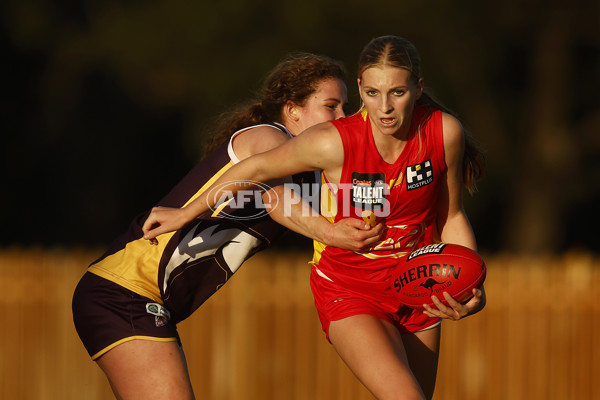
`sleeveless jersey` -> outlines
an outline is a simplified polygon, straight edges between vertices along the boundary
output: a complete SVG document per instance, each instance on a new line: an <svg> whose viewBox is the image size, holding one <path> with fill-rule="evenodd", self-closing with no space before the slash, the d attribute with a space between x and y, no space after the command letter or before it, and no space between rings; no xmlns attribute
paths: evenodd
<svg viewBox="0 0 600 400"><path fill-rule="evenodd" d="M151 245L143 237L142 227L150 211L143 213L133 220L127 231L115 240L103 255L89 266L89 271L165 306L176 323L186 318L225 283L247 258L266 247L285 232L285 228L270 219L259 198L251 199L242 205L233 196L225 206L215 210L214 215L195 219L180 230L158 236L158 246ZM235 136L254 127L249 127L235 133L230 140L212 153L195 166L157 205L167 207L183 207L205 192L221 175L239 161L233 150L232 142ZM294 177L294 183L298 179L314 181L314 174L304 174ZM282 124L268 125L276 127L291 136Z"/></svg>
<svg viewBox="0 0 600 400"><path fill-rule="evenodd" d="M333 187L323 174L321 213L333 222L346 218L363 218L369 216L377 222L384 221L387 228L381 240L366 253L357 253L328 246L315 241L315 250L312 263L321 277L367 294L378 296L391 294L390 276L398 262L413 250L434 241L436 213L436 203L442 178L447 169L444 154L441 111L432 112L423 107L417 107L414 113L408 138L404 148L396 161L390 164L382 159L375 145L370 120L365 110L348 117L332 121L341 136L344 152L344 159L339 187Z"/></svg>

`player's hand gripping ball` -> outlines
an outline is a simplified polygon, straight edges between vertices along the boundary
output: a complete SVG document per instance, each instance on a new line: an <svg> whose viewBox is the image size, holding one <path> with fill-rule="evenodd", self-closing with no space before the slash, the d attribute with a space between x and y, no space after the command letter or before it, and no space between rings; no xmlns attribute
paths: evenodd
<svg viewBox="0 0 600 400"><path fill-rule="evenodd" d="M484 261L478 253L466 247L454 244L439 243L426 246L416 250L409 255L406 260L400 262L394 273L393 280L394 290L398 299L408 307L422 309L423 304L428 304L435 308L430 296L436 295L443 303L447 305L442 292L446 292L461 304L467 301L473 296L472 289L480 287L484 282L486 275L486 266Z"/></svg>

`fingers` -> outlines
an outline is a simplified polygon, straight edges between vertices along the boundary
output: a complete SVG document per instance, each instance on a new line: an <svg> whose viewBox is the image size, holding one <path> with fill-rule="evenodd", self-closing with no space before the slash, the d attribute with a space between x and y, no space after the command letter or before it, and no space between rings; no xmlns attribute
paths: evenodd
<svg viewBox="0 0 600 400"><path fill-rule="evenodd" d="M362 240L368 241L371 244L379 240L383 233L385 229L385 225L383 223L379 223L374 227L364 230L357 231L358 237Z"/></svg>
<svg viewBox="0 0 600 400"><path fill-rule="evenodd" d="M158 242L155 238L165 233L167 233L173 230L158 222L157 222L153 228L144 233L144 234L143 238L147 240L151 241L152 244L157 244Z"/></svg>
<svg viewBox="0 0 600 400"><path fill-rule="evenodd" d="M423 305L424 311L425 314L431 317L437 317L456 321L468 315L470 311L468 307L456 301L451 295L446 292L443 292L443 296L447 304L445 304L436 296L430 296L436 308L426 304Z"/></svg>
<svg viewBox="0 0 600 400"><path fill-rule="evenodd" d="M432 317L436 317L448 319L456 319L452 312L453 310L442 303L437 296L431 296L432 301L435 306L435 308L427 304L423 304L424 311L428 316Z"/></svg>
<svg viewBox="0 0 600 400"><path fill-rule="evenodd" d="M482 290L475 288L472 290L473 296L464 306L468 309L469 314L474 314L478 312L485 307L485 303L484 294Z"/></svg>
<svg viewBox="0 0 600 400"><path fill-rule="evenodd" d="M370 249L372 246L380 241L381 236L386 228L383 222L378 223L373 227L366 225L363 221L353 218L346 218L339 221L334 224L335 236L342 239L336 242L336 247L338 247L357 252L364 252Z"/></svg>
<svg viewBox="0 0 600 400"><path fill-rule="evenodd" d="M385 229L385 224L382 222L380 222L371 229L370 230L375 236L375 234L378 236L382 234Z"/></svg>
<svg viewBox="0 0 600 400"><path fill-rule="evenodd" d="M157 244L157 239L155 238L165 232L161 232L160 226L146 232L143 237L144 239L148 240L153 244Z"/></svg>
<svg viewBox="0 0 600 400"><path fill-rule="evenodd" d="M446 301L449 306L456 310L456 309L460 308L464 308L462 304L456 301L451 295L446 292L443 292L443 295Z"/></svg>
<svg viewBox="0 0 600 400"><path fill-rule="evenodd" d="M346 218L340 221L341 222L342 222L357 230L370 230L371 226L364 221L353 218Z"/></svg>
<svg viewBox="0 0 600 400"><path fill-rule="evenodd" d="M147 239L148 239L146 236L156 222L152 211L145 221L142 227L142 230L144 234L144 238Z"/></svg>
<svg viewBox="0 0 600 400"><path fill-rule="evenodd" d="M150 245L158 245L158 241L156 237L169 231L161 224L159 218L164 207L154 207L146 220L142 226L143 236L144 239L149 240Z"/></svg>
<svg viewBox="0 0 600 400"><path fill-rule="evenodd" d="M149 239L155 236L150 236L146 237L155 225L159 223L157 217L157 213L158 215L163 207L156 206L158 207L153 207L150 214L149 214L142 227L142 231L144 232L144 237L145 239Z"/></svg>
<svg viewBox="0 0 600 400"><path fill-rule="evenodd" d="M375 225L371 225L360 220L353 218L346 218L336 223L341 223L345 224L354 229L361 231L370 232L374 234L381 234L385 228L384 222L380 222Z"/></svg>
<svg viewBox="0 0 600 400"><path fill-rule="evenodd" d="M357 245L361 251L365 251L371 248L376 243L380 242L385 226L383 223L379 223L379 224L372 228L366 230L362 229L354 232Z"/></svg>
<svg viewBox="0 0 600 400"><path fill-rule="evenodd" d="M373 237L379 238L382 234L385 229L385 225L381 222L373 227L366 225L362 225L359 221L359 225L355 226L356 230L356 234L357 238L361 239L365 239ZM354 220L357 221L359 220Z"/></svg>

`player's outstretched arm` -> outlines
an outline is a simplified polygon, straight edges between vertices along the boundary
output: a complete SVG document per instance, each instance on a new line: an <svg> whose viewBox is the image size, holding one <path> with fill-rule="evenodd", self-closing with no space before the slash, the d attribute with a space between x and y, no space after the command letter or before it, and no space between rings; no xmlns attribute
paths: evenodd
<svg viewBox="0 0 600 400"><path fill-rule="evenodd" d="M361 220L349 218L333 223L321 215L297 193L290 188L283 185L279 185L269 190L276 195L279 201L276 207L270 208L268 210L272 219L289 229L302 235L327 245L357 252L362 252L366 251L379 241L385 228L384 224L380 223L373 227ZM268 192L264 196L269 196Z"/></svg>
<svg viewBox="0 0 600 400"><path fill-rule="evenodd" d="M343 151L338 132L332 124L324 123L310 128L301 135L272 150L252 156L233 166L214 182L212 186L193 201L183 208L179 209L167 209L159 207L153 209L143 226L144 238L153 242L157 236L182 228L186 224L214 207L217 199L226 197L239 191L252 189L255 181L262 182L293 175L304 171L325 170L338 167L343 161ZM209 194L214 187L218 187L218 192Z"/></svg>

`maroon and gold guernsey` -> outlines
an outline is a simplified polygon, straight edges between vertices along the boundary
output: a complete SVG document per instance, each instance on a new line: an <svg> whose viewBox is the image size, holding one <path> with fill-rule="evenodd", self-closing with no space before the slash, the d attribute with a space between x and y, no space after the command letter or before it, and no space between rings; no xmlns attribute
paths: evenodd
<svg viewBox="0 0 600 400"><path fill-rule="evenodd" d="M212 215L196 219L180 230L159 236L157 246L150 245L143 237L142 226L149 213L145 212L133 220L128 230L113 242L104 255L89 266L89 271L150 299L166 307L175 323L185 319L230 278L247 258L269 245L286 230L272 220L264 208L254 200L245 203L241 209L239 201L233 208L230 204L214 211ZM235 155L230 140L208 156L192 169L157 205L168 207L182 207L194 200L228 169L239 161ZM294 177L294 181L310 179L314 180L314 173ZM291 136L284 126L273 123L279 129ZM251 128L236 132L233 137Z"/></svg>
<svg viewBox="0 0 600 400"><path fill-rule="evenodd" d="M415 109L408 139L402 153L392 165L382 159L375 145L368 114L363 110L349 117L332 121L341 136L344 150L344 160L339 187L334 187L323 173L321 213L331 221L336 222L343 218L353 218L362 219L375 218L376 222L384 221L387 229L382 240L364 254L342 250L316 242L312 264L320 277L342 284L348 288L378 297L390 291L390 277L395 265L414 249L433 242L435 237L436 205L442 179L447 169L444 154L441 111L429 111L423 105Z"/></svg>

